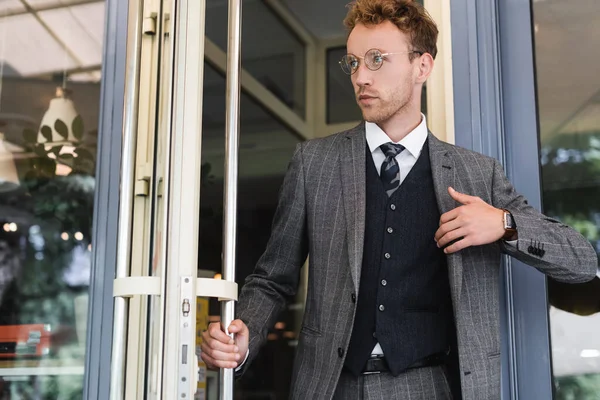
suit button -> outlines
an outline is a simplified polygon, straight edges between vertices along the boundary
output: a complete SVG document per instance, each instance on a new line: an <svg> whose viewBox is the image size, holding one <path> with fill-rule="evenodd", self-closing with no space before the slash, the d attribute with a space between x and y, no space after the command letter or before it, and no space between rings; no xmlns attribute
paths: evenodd
<svg viewBox="0 0 600 400"><path fill-rule="evenodd" d="M387 230L388 233L391 234L392 234L394 230L393 229L392 227L388 227Z"/></svg>
<svg viewBox="0 0 600 400"><path fill-rule="evenodd" d="M391 204L390 207L391 210L394 211L396 210L396 208L395 204Z"/></svg>
<svg viewBox="0 0 600 400"><path fill-rule="evenodd" d="M383 312L385 309L384 305L380 305L378 309Z"/></svg>
<svg viewBox="0 0 600 400"><path fill-rule="evenodd" d="M381 281L381 285L384 286L388 285L387 284L387 282L385 279Z"/></svg>
<svg viewBox="0 0 600 400"><path fill-rule="evenodd" d="M352 303L356 303L356 294L354 293L352 293L351 296Z"/></svg>
<svg viewBox="0 0 600 400"><path fill-rule="evenodd" d="M384 256L386 259L390 259L391 257L392 256L388 253L385 253Z"/></svg>
<svg viewBox="0 0 600 400"><path fill-rule="evenodd" d="M344 354L344 348L343 350L340 346L340 348L338 348L338 354L340 358L343 358Z"/></svg>
<svg viewBox="0 0 600 400"><path fill-rule="evenodd" d="M377 336L376 332L373 332L372 336L374 337L372 338L376 338Z"/></svg>

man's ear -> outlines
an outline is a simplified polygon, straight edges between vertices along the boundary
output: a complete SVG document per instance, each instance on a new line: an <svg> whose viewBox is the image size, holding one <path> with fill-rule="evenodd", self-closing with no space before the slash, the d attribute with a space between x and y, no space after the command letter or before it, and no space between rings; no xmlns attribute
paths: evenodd
<svg viewBox="0 0 600 400"><path fill-rule="evenodd" d="M424 83L428 79L431 74L433 70L434 64L435 63L433 57L429 53L425 53L414 61L418 62L419 72L417 79L418 83Z"/></svg>

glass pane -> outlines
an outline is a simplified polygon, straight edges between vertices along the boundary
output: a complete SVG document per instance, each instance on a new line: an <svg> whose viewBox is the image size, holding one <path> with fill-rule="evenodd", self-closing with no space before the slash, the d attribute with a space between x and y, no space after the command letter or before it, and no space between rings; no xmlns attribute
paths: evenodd
<svg viewBox="0 0 600 400"><path fill-rule="evenodd" d="M300 116L304 118L306 106L305 46L282 21L273 12L263 1L244 1L242 15L242 67L246 70L280 100ZM225 52L227 48L227 0L214 0L207 3L206 36Z"/></svg>
<svg viewBox="0 0 600 400"><path fill-rule="evenodd" d="M600 59L597 49L600 36L600 3L596 0L580 0L576 6L557 0L533 1L542 174L544 212L548 215L564 221L578 230L600 251L600 83L597 72ZM600 391L600 291L600 277L591 282L579 285L565 285L552 280L548 280L555 399L595 399ZM583 68L573 69L574 61Z"/></svg>
<svg viewBox="0 0 600 400"><path fill-rule="evenodd" d="M55 34L29 14L0 18L0 398L21 399L82 399L92 241L92 219L94 202L97 131L100 97L99 66L102 54L102 43L86 51L97 61L98 70L89 70L88 80L82 74L76 82L70 79L69 72L83 66L76 61L81 55L74 42L62 43L56 40ZM60 35L80 35L81 31L71 19L66 19ZM104 18L103 3L99 2L93 10ZM3 3L0 7L0 15L5 15Z"/></svg>
<svg viewBox="0 0 600 400"><path fill-rule="evenodd" d="M284 175L299 139L247 95L242 93L238 197L237 250L236 280L240 286L254 268L265 247L270 234L271 224ZM223 217L223 171L224 163L225 79L206 63L205 70L202 159L203 178L201 196L200 225L199 276L212 277L221 271L221 260ZM281 317L280 321L271 332L268 343L243 377L237 381L236 395L243 399L257 398L282 399L288 396L296 334L303 307L300 299L301 307L291 307ZM209 320L218 320L220 311L217 301L212 298L209 303ZM218 383L217 375L209 371L209 395L214 392L215 388L210 382ZM198 322L199 332L206 325Z"/></svg>

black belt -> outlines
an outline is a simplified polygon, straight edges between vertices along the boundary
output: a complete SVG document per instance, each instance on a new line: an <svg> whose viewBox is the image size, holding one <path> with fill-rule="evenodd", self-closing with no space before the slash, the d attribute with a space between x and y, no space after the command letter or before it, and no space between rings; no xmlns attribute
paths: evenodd
<svg viewBox="0 0 600 400"><path fill-rule="evenodd" d="M375 356L368 359L364 368L361 374L372 374L389 371L389 368L385 357L381 356ZM445 363L447 358L447 353L436 353L436 354L426 357L417 361L410 365L407 369L415 369L419 368L435 366L440 365Z"/></svg>

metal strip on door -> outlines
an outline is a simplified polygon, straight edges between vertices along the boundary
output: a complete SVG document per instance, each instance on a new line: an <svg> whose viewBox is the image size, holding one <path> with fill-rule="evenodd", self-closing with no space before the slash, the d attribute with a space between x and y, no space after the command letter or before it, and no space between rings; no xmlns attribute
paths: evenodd
<svg viewBox="0 0 600 400"><path fill-rule="evenodd" d="M236 246L237 209L238 159L239 161L240 102L241 36L241 21L242 5L241 0L229 0L228 9L228 34L226 96L227 101L226 109L225 156L224 207L223 244L223 278L227 281L235 282ZM230 369L220 369L220 400L233 400L234 370ZM230 300L221 302L221 322L225 331L234 319L235 311L235 301Z"/></svg>

